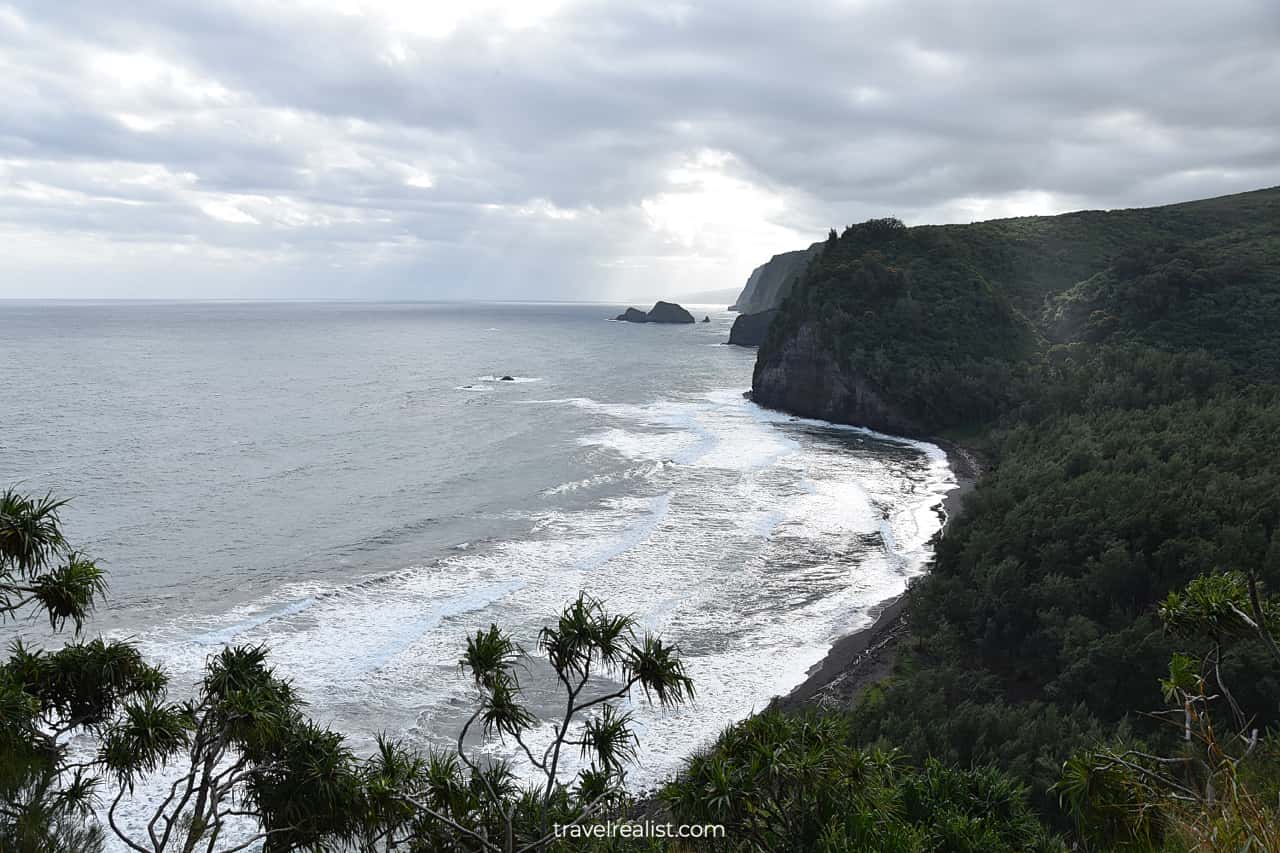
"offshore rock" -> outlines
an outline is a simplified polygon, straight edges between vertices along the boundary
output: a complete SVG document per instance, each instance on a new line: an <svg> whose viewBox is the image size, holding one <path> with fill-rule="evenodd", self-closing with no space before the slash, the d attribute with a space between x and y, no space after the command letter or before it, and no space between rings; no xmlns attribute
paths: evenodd
<svg viewBox="0 0 1280 853"><path fill-rule="evenodd" d="M658 301L646 316L647 322L660 323L695 323L695 318L688 311L678 304L662 301Z"/></svg>

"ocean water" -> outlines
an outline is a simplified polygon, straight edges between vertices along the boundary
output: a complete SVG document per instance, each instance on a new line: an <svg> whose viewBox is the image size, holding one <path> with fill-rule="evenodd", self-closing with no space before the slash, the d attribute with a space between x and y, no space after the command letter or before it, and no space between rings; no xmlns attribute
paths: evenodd
<svg viewBox="0 0 1280 853"><path fill-rule="evenodd" d="M75 498L64 514L69 534L109 570L110 594L87 631L131 638L167 669L178 692L197 679L205 658L226 643L267 643L278 670L296 682L314 717L349 734L359 751L381 730L421 743L450 742L469 711L470 693L457 664L467 633L496 622L533 649L537 631L582 589L680 646L698 690L695 704L665 713L634 702L641 743L634 785L655 784L722 729L798 683L837 637L870 622L869 610L923 570L951 474L938 448L768 412L745 400L755 351L724 345L733 316L713 306L690 306L708 325L656 326L609 322L622 306L299 303L0 303L0 482ZM536 669L527 683L536 708L551 694ZM149 794L141 789L126 807L127 821L142 813ZM0 631L40 637L40 626L25 623Z"/></svg>

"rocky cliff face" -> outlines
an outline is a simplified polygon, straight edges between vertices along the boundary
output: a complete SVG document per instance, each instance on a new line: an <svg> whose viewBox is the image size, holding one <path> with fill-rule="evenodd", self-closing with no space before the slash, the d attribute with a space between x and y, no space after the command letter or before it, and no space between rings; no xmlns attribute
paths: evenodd
<svg viewBox="0 0 1280 853"><path fill-rule="evenodd" d="M767 262L754 270L734 305L729 308L745 314L757 313L777 308L789 293L797 275L801 274L810 260L823 244L816 243L806 249L776 255Z"/></svg>
<svg viewBox="0 0 1280 853"><path fill-rule="evenodd" d="M740 314L735 320L731 329L729 337L729 344L750 347L759 346L764 340L770 324L778 312L773 310L748 314Z"/></svg>
<svg viewBox="0 0 1280 853"><path fill-rule="evenodd" d="M742 290L733 304L727 308L731 311L739 311L750 314L749 307L754 300L758 281L769 262L766 262L753 270Z"/></svg>
<svg viewBox="0 0 1280 853"><path fill-rule="evenodd" d="M890 404L858 371L838 362L833 355L834 349L823 337L819 328L812 323L803 323L770 351L762 350L755 366L752 388L752 399L759 404L803 416L843 423L862 425L878 431L904 436L923 435L925 430Z"/></svg>

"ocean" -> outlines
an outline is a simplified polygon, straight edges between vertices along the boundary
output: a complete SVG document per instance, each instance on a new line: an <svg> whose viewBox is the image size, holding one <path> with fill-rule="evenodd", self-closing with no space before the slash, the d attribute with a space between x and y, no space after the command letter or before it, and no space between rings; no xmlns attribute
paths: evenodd
<svg viewBox="0 0 1280 853"><path fill-rule="evenodd" d="M179 695L198 679L205 658L227 643L266 643L277 670L295 682L315 718L346 733L360 752L382 731L423 744L448 744L469 712L469 689L457 664L468 633L496 622L532 650L537 631L581 590L680 646L698 693L693 705L665 713L634 702L640 740L635 786L656 784L724 728L799 683L837 637L871 622L868 611L924 570L942 496L955 481L939 448L766 411L746 400L755 351L724 345L733 316L717 306L688 306L704 322L687 327L609 322L624 306L544 304L183 303L0 303L0 485L74 498L63 515L70 537L108 569L111 590L85 632L135 639L150 659L164 664ZM0 637L44 637L39 624L0 626ZM149 794L141 789L130 808L136 820ZM528 684L539 712L548 693Z"/></svg>

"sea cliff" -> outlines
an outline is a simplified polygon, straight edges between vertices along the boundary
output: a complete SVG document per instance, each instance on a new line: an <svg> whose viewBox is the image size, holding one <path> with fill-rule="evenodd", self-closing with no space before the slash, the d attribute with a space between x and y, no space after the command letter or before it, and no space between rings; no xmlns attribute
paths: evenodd
<svg viewBox="0 0 1280 853"><path fill-rule="evenodd" d="M906 436L920 436L924 431L922 425L888 400L858 369L842 362L834 345L826 337L820 323L802 322L795 329L780 337L768 350L762 349L754 371L752 390L753 400L761 405L808 417L867 427L882 432Z"/></svg>
<svg viewBox="0 0 1280 853"><path fill-rule="evenodd" d="M816 243L805 249L776 254L752 272L741 293L729 310L749 314L757 313L777 308L790 292L797 278L804 273L807 264L821 248L822 243Z"/></svg>
<svg viewBox="0 0 1280 853"><path fill-rule="evenodd" d="M776 309L748 314L740 314L735 320L731 328L728 344L747 347L757 347L764 341L771 323L777 313Z"/></svg>

